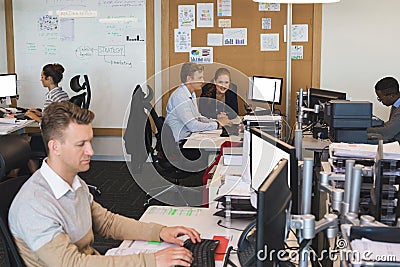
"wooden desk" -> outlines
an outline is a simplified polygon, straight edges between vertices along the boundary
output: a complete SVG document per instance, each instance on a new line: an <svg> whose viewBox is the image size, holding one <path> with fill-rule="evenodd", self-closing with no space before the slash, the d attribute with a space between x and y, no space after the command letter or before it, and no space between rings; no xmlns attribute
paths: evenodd
<svg viewBox="0 0 400 267"><path fill-rule="evenodd" d="M236 250L237 246L237 243L241 234L241 231L225 228L218 225L218 221L221 220L221 224L225 225L225 219L212 214L216 211L214 207L207 208L187 207L150 206L142 216L139 221L160 223L167 226L181 225L194 228L200 233L202 238L212 239L213 236L227 236L230 240L228 246L233 246ZM245 229L247 225L252 221L250 220L240 219L233 219L231 223L231 227L241 229ZM128 248L135 242L130 240L126 240L121 243L120 248ZM232 253L229 258L236 264L240 266L236 253ZM223 266L223 261L216 261L216 266Z"/></svg>
<svg viewBox="0 0 400 267"><path fill-rule="evenodd" d="M0 124L0 135L5 135L13 133L18 132L26 127L32 125L36 121L32 120L21 120L23 121L19 121L15 124Z"/></svg>

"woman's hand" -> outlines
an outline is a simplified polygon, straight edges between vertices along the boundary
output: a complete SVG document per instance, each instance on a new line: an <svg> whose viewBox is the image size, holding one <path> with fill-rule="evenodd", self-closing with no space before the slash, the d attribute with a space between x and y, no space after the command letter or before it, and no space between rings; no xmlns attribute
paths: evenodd
<svg viewBox="0 0 400 267"><path fill-rule="evenodd" d="M157 266L163 267L168 266L190 266L193 259L192 254L190 251L183 247L171 247L159 251L155 253L156 265Z"/></svg>
<svg viewBox="0 0 400 267"><path fill-rule="evenodd" d="M217 119L219 120L222 119L220 120L224 119L228 119L228 117L226 113L224 112L219 112L221 113L217 114Z"/></svg>
<svg viewBox="0 0 400 267"><path fill-rule="evenodd" d="M179 246L183 246L184 242L180 239L177 238L183 235L187 235L190 238L193 243L200 242L201 242L200 234L195 230L195 229L182 226L176 226L172 227L163 227L160 232L160 236L161 240L167 242L179 245Z"/></svg>

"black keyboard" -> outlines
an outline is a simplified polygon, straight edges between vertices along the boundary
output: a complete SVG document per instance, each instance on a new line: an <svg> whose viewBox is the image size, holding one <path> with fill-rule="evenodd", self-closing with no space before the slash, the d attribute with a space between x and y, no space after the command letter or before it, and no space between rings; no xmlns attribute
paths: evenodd
<svg viewBox="0 0 400 267"><path fill-rule="evenodd" d="M214 254L217 247L220 241L219 240L205 239L201 239L203 240L199 243L194 243L189 239L187 239L184 243L184 247L191 251L193 255L193 261L191 265L191 266L206 267L215 267L215 261Z"/></svg>
<svg viewBox="0 0 400 267"><path fill-rule="evenodd" d="M255 246L252 244L243 249L239 249L237 252L239 261L242 267L251 267L256 265L255 259L256 253Z"/></svg>

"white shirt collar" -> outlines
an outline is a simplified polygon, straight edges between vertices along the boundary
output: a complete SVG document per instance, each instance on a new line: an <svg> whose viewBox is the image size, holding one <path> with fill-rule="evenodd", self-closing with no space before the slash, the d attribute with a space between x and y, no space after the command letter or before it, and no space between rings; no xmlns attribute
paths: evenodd
<svg viewBox="0 0 400 267"><path fill-rule="evenodd" d="M195 92L191 93L190 92L186 85L185 84L181 84L184 86L182 87L186 89L185 91L189 98L192 99L196 99L196 95Z"/></svg>
<svg viewBox="0 0 400 267"><path fill-rule="evenodd" d="M73 180L72 187L55 172L51 168L46 162L47 158L43 161L40 171L44 178L46 180L50 187L56 199L60 199L63 196L69 191L73 192L77 190L78 188L82 186L78 176L76 175Z"/></svg>

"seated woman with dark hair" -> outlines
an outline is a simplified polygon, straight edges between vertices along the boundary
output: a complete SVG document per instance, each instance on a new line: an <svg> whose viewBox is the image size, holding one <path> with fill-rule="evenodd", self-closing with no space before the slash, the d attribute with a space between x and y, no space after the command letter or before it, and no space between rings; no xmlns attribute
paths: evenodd
<svg viewBox="0 0 400 267"><path fill-rule="evenodd" d="M202 93L199 100L199 110L202 115L206 117L213 118L222 117L226 116L230 119L234 119L237 115L238 111L237 88L231 84L231 78L229 70L225 68L219 68L215 73L214 80L210 83L205 84L202 88Z"/></svg>

